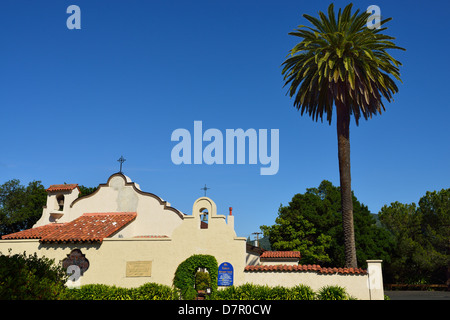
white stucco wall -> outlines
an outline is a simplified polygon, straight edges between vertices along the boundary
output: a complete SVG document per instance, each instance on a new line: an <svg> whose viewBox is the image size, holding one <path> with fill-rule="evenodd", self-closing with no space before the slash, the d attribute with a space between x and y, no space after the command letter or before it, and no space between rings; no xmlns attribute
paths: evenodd
<svg viewBox="0 0 450 320"><path fill-rule="evenodd" d="M319 273L314 271L288 272L272 271L259 272L249 271L244 272L244 282L263 285L276 286L293 287L300 284L307 285L317 292L321 288L325 286L339 286L345 288L349 295L359 300L384 300L383 282L381 264L382 260L367 260L368 266L367 274L342 274L338 273L332 274Z"/></svg>
<svg viewBox="0 0 450 320"><path fill-rule="evenodd" d="M328 285L337 285L345 288L348 294L358 299L365 300L370 300L367 284L367 276L359 275L342 275L338 274L334 275L322 274L318 274L314 272L244 272L244 281L249 283L272 286L277 286L292 287L301 284L310 286L316 292L321 288Z"/></svg>

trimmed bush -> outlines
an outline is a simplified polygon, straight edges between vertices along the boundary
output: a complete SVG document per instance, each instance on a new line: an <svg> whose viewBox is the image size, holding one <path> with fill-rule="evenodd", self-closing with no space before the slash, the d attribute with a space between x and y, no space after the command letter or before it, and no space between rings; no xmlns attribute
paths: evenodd
<svg viewBox="0 0 450 320"><path fill-rule="evenodd" d="M154 283L147 283L139 287L134 290L133 296L135 300L174 300L178 299L177 292L172 288L168 286L160 284Z"/></svg>
<svg viewBox="0 0 450 320"><path fill-rule="evenodd" d="M67 289L67 298L75 300L173 300L177 298L176 292L171 287L154 283L148 283L136 288L125 288L100 284L94 284L84 285L77 289Z"/></svg>
<svg viewBox="0 0 450 320"><path fill-rule="evenodd" d="M215 300L315 300L315 294L309 286L300 285L290 288L280 286L272 287L265 285L258 285L248 283L238 286L231 286L217 291L209 298Z"/></svg>
<svg viewBox="0 0 450 320"><path fill-rule="evenodd" d="M89 285L84 285L77 289L67 289L67 298L75 300L123 300L127 298L131 299L130 295L126 293L126 289L114 286L110 286L102 284L87 284Z"/></svg>
<svg viewBox="0 0 450 320"><path fill-rule="evenodd" d="M248 283L238 286L231 286L221 290L217 290L210 295L207 299L212 300L317 300L347 300L352 299L346 292L344 288L337 286L326 286L321 288L317 294L308 286L304 285L299 285L289 288L280 286L270 287L266 285L258 285ZM79 289L67 289L67 299L82 300L178 300L177 290L168 286L154 283L147 283L137 288L124 288L99 284L84 285Z"/></svg>

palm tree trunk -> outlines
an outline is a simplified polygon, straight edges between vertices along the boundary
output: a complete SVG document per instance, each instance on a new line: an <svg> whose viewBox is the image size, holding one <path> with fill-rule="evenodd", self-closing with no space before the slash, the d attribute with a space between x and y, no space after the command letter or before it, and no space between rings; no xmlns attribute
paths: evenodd
<svg viewBox="0 0 450 320"><path fill-rule="evenodd" d="M336 100L337 120L338 150L340 181L341 202L345 252L345 267L352 268L356 268L357 264L355 243L354 234L353 213L353 209L351 185L350 158L350 141L349 137L350 111L342 102Z"/></svg>

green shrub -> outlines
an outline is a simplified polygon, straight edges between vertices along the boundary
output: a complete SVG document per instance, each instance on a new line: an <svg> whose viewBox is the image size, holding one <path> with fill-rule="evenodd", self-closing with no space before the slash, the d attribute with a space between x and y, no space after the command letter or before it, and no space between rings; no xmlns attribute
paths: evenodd
<svg viewBox="0 0 450 320"><path fill-rule="evenodd" d="M350 298L345 289L339 286L323 286L318 292L317 298L320 300L349 300Z"/></svg>
<svg viewBox="0 0 450 320"><path fill-rule="evenodd" d="M315 300L315 292L309 287L304 285L300 285L290 288L280 286L270 287L266 285L258 285L248 283L238 286L231 286L221 290L216 291L209 299L224 300Z"/></svg>
<svg viewBox="0 0 450 320"><path fill-rule="evenodd" d="M237 300L236 295L237 297L236 286L229 286L224 289L218 290L212 293L209 297L210 300Z"/></svg>
<svg viewBox="0 0 450 320"><path fill-rule="evenodd" d="M160 284L154 283L147 283L135 289L133 293L133 298L136 300L174 300L178 298L176 291L172 288L168 286Z"/></svg>
<svg viewBox="0 0 450 320"><path fill-rule="evenodd" d="M68 297L75 300L118 300L119 292L118 288L115 286L110 286L102 284L87 284L89 285L84 285L77 289L68 289ZM123 297L123 292L119 295Z"/></svg>
<svg viewBox="0 0 450 320"><path fill-rule="evenodd" d="M238 286L236 288L237 299L240 300L259 300L264 299L265 293L267 287L262 285L256 285L248 283Z"/></svg>
<svg viewBox="0 0 450 320"><path fill-rule="evenodd" d="M296 285L298 286L294 286L291 290L291 296L290 300L315 300L316 298L316 293L309 286L305 285Z"/></svg>
<svg viewBox="0 0 450 320"><path fill-rule="evenodd" d="M271 300L289 300L290 294L291 289L286 287L279 286L275 286L275 287L270 288L266 288L269 289L264 291L268 292L266 294L266 298L264 299Z"/></svg>
<svg viewBox="0 0 450 320"><path fill-rule="evenodd" d="M206 290L207 287L210 287L211 281L210 277L208 272L207 272L200 271L195 274L195 286L196 290Z"/></svg>
<svg viewBox="0 0 450 320"><path fill-rule="evenodd" d="M154 283L148 283L136 288L125 288L101 284L90 284L81 286L79 289L67 289L67 298L75 300L172 300L177 298L175 291L171 287Z"/></svg>
<svg viewBox="0 0 450 320"><path fill-rule="evenodd" d="M322 300L348 300L352 298L346 293L344 288L337 286L326 286L321 288L317 294L308 286L304 285L298 285L290 288L279 286L272 287L265 285L258 285L247 283L239 286L231 286L221 290L217 290L208 297L209 300L313 300L317 299ZM67 289L66 299L83 300L178 300L177 290L168 286L154 283L147 283L137 288L124 288L99 284L82 285L80 289Z"/></svg>
<svg viewBox="0 0 450 320"><path fill-rule="evenodd" d="M27 257L25 252L22 254L6 255L0 254L0 299L5 300L39 300L62 299L66 291L65 286L68 276L62 266L54 264L54 260L43 257L39 258L36 253Z"/></svg>

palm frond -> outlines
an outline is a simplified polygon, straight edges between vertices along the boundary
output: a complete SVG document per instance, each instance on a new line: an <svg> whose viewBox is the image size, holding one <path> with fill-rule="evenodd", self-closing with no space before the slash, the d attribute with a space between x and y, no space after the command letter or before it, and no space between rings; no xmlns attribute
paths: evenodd
<svg viewBox="0 0 450 320"><path fill-rule="evenodd" d="M405 50L392 42L395 38L382 33L388 28L370 29L366 27L367 19L371 14L357 10L352 14L352 4L347 5L343 10L339 9L336 16L333 4L328 7L327 14L319 11L319 18L304 14L303 17L310 22L312 26L299 25L294 31L288 34L301 38L300 42L291 49L287 58L283 63L282 73L285 81L285 86L289 86L287 94L294 99L294 106L300 111L302 116L306 112L314 121L323 120L325 113L327 122L331 123L333 108L337 101L344 103L354 117L357 125L361 116L367 119L385 110L382 98L392 102L392 96L399 90L392 77L401 82L399 66L402 64L386 51L392 49ZM388 18L381 21L382 26L392 19Z"/></svg>

